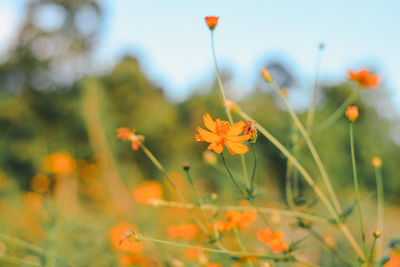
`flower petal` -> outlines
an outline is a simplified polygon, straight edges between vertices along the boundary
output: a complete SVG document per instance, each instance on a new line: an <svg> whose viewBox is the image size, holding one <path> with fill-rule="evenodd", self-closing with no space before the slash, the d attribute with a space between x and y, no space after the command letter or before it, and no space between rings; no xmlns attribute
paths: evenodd
<svg viewBox="0 0 400 267"><path fill-rule="evenodd" d="M196 140L199 141L204 141L212 143L217 142L220 140L220 137L217 135L213 133L203 129L199 127L197 127L198 134L196 136Z"/></svg>
<svg viewBox="0 0 400 267"><path fill-rule="evenodd" d="M237 142L225 141L225 144L228 149L232 155L237 154L245 154L249 149L248 147L242 144Z"/></svg>
<svg viewBox="0 0 400 267"><path fill-rule="evenodd" d="M208 150L212 150L217 153L219 154L222 153L223 149L223 144L221 143L212 143L208 146Z"/></svg>
<svg viewBox="0 0 400 267"><path fill-rule="evenodd" d="M216 130L216 123L207 112L203 117L204 124L211 132L215 132Z"/></svg>
<svg viewBox="0 0 400 267"><path fill-rule="evenodd" d="M233 142L240 142L250 140L248 139L252 136L249 134L245 135L237 136L228 136L227 135L226 140Z"/></svg>
<svg viewBox="0 0 400 267"><path fill-rule="evenodd" d="M242 121L240 121L231 126L227 134L229 136L233 136L238 135L243 132L243 128L245 125L246 124Z"/></svg>

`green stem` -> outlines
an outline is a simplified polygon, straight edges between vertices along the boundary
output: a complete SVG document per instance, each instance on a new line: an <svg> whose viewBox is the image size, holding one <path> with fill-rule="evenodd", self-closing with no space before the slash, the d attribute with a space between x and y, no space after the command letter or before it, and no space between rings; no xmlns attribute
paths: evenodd
<svg viewBox="0 0 400 267"><path fill-rule="evenodd" d="M320 44L317 52L316 65L316 69L314 83L311 96L309 109L308 110L306 124L307 129L310 130L312 126L314 119L314 113L315 109L314 104L318 88L319 76L319 72L322 50L323 49Z"/></svg>
<svg viewBox="0 0 400 267"><path fill-rule="evenodd" d="M7 242L9 242L14 244L18 246L26 248L36 253L41 254L41 255L46 254L46 251L43 249L32 244L28 242L11 236L1 233L0 234L0 238Z"/></svg>
<svg viewBox="0 0 400 267"><path fill-rule="evenodd" d="M175 246L180 247L191 248L210 252L214 253L225 254L232 256L245 257L255 257L263 259L271 259L279 261L280 260L290 260L294 261L296 259L283 255L266 255L265 253L261 254L254 253L250 252L234 251L228 251L219 249L197 246L196 246L188 244L179 243L171 241L164 240L148 237L142 236L141 239L144 240L150 241L156 243Z"/></svg>
<svg viewBox="0 0 400 267"><path fill-rule="evenodd" d="M310 175L298 161L278 140L270 133L263 127L257 123L255 125L260 132L276 147L285 155L287 159L291 161L293 165L300 173L305 180L314 191L320 199L336 222L339 228L342 232L359 257L363 259L364 254L357 243L346 225L341 221L332 205L325 195L318 186ZM253 120L252 118L242 111L238 111L240 116L247 120Z"/></svg>
<svg viewBox="0 0 400 267"><path fill-rule="evenodd" d="M358 97L358 91L353 91L345 100L339 107L335 112L326 119L319 125L314 128L313 130L316 131L320 131L328 127L339 119L343 114L346 108L355 101Z"/></svg>
<svg viewBox="0 0 400 267"><path fill-rule="evenodd" d="M374 265L375 257L375 253L376 245L377 237L374 236L373 243L372 243L369 255L369 264L368 266Z"/></svg>
<svg viewBox="0 0 400 267"><path fill-rule="evenodd" d="M242 196L243 197L245 198L246 196L245 194L240 187L233 176L228 166L227 165L227 164L224 157L223 152L221 154L222 160L227 171L229 175L229 176L236 187Z"/></svg>
<svg viewBox="0 0 400 267"><path fill-rule="evenodd" d="M227 100L225 94L222 83L219 69L216 56L215 48L214 35L214 31L211 31L211 36L212 54L215 67L217 81L220 91L224 107L229 121L232 126L233 124L233 120L227 104ZM248 188L250 188L250 184L245 160L244 155L240 155L241 159L242 167L247 187Z"/></svg>
<svg viewBox="0 0 400 267"><path fill-rule="evenodd" d="M139 145L142 149L143 151L158 169L161 171L168 181L178 195L182 202L186 203L186 200L182 193L176 186L170 178L166 170L150 151L147 148L144 144L140 142ZM192 209L187 208L187 210L190 214L195 222L200 228L204 233L208 233L207 227L205 227L201 221L196 217L192 210Z"/></svg>
<svg viewBox="0 0 400 267"><path fill-rule="evenodd" d="M341 214L342 212L339 202L331 185L330 180L323 164L316 149L309 136L309 135L302 124L298 117L291 107L280 89L273 80L271 84L277 93L281 98L288 110L288 111L294 122L303 136L311 153L318 168L320 172L325 185L327 189L329 195L338 213Z"/></svg>
<svg viewBox="0 0 400 267"><path fill-rule="evenodd" d="M196 190L194 186L193 180L191 178L189 170L185 169L185 170L187 177L188 180L199 206L200 211L204 221L207 224L205 225L210 225L210 224L205 214L204 209L202 205L202 200ZM211 230L208 230L210 236L210 239L213 235ZM208 227L206 228L208 229ZM216 240L216 237L215 238Z"/></svg>
<svg viewBox="0 0 400 267"><path fill-rule="evenodd" d="M21 258L9 255L3 254L4 255L0 255L0 261L4 261L9 263L14 264L17 266L25 266L23 265L30 266L39 267L43 266L41 264L36 262L32 262L28 260L22 259Z"/></svg>
<svg viewBox="0 0 400 267"><path fill-rule="evenodd" d="M368 254L367 249L366 241L364 224L363 219L361 207L359 192L358 181L356 166L355 158L354 145L353 122L350 125L350 136L351 154L352 166L353 172L354 186L356 197L357 205L359 213L361 231L362 243L363 243L364 251L366 255Z"/></svg>
<svg viewBox="0 0 400 267"><path fill-rule="evenodd" d="M242 252L246 252L246 249L244 243L243 243L239 232L237 227L236 226L232 229L234 230L235 237L237 241ZM249 261L247 261L247 263L249 266L253 266L254 267L254 265Z"/></svg>
<svg viewBox="0 0 400 267"><path fill-rule="evenodd" d="M231 205L221 206L207 204L203 204L203 208L207 210L217 211L218 210L229 210L242 211L251 210L255 208L259 210L259 213L266 214L278 214L283 216L292 217L302 218L310 221L324 223L330 222L326 218L311 214L299 211L295 211L283 209L272 208L253 206L235 206ZM158 200L156 206L165 206L177 208L193 208L194 204L177 202L172 201Z"/></svg>
<svg viewBox="0 0 400 267"><path fill-rule="evenodd" d="M381 167L375 167L375 172L377 187L377 229L383 236L384 230L384 225L383 227L384 221L384 193L382 176ZM383 250L383 239L382 235L378 241L377 239L377 250L378 256L380 255Z"/></svg>
<svg viewBox="0 0 400 267"><path fill-rule="evenodd" d="M257 159L254 143L251 143L253 154L254 159L254 163L251 177L251 180L250 193L253 194L254 190L255 174L257 166Z"/></svg>

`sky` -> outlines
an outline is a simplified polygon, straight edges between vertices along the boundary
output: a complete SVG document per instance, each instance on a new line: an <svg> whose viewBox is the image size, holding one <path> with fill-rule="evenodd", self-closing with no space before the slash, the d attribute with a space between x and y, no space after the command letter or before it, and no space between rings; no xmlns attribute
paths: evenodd
<svg viewBox="0 0 400 267"><path fill-rule="evenodd" d="M94 52L93 59L100 68L109 69L124 55L128 53L137 56L146 73L154 82L167 91L167 95L173 99L182 99L214 76L210 46L210 33L204 22L204 16L215 15L220 17L220 21L215 31L217 57L221 67L230 70L235 76L231 86L240 94L244 94L253 87L259 76L259 69L267 59L279 57L289 64L299 78L301 87L310 88L315 74L317 49L319 43L324 41L326 48L321 57L320 71L322 80L345 81L347 69L355 69L367 66L378 70L383 82L393 93L393 103L400 108L400 35L398 31L400 24L400 1L393 0L379 1L344 0L330 1L291 1L287 0L275 1L249 1L205 0L201 1L155 0L151 1L145 0L100 0L105 9L105 18L97 48ZM23 8L27 0L0 0L0 53L4 52L23 18Z"/></svg>

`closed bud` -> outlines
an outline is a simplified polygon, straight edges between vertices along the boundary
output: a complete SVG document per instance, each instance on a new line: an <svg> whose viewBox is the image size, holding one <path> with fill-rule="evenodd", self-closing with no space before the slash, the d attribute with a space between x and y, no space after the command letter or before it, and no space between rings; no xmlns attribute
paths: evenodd
<svg viewBox="0 0 400 267"><path fill-rule="evenodd" d="M188 162L184 162L183 164L183 168L185 171L189 171L190 167L190 164Z"/></svg>
<svg viewBox="0 0 400 267"><path fill-rule="evenodd" d="M268 70L262 67L260 70L261 71L261 75L263 78L267 83L271 83L273 80L271 75Z"/></svg>
<svg viewBox="0 0 400 267"><path fill-rule="evenodd" d="M374 167L378 168L382 166L382 161L380 157L373 157L371 161L371 163Z"/></svg>

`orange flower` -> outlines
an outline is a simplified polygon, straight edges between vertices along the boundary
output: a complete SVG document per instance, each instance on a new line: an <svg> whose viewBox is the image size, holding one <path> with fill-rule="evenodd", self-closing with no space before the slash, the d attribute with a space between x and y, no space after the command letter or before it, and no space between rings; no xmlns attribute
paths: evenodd
<svg viewBox="0 0 400 267"><path fill-rule="evenodd" d="M130 242L129 240L125 240L124 237L127 232L133 230L134 226L126 222L120 222L120 223L111 227L108 232L109 237L111 241L112 247L116 250L134 253L140 253L142 250L142 244L139 242ZM125 241L126 242L121 242L121 241Z"/></svg>
<svg viewBox="0 0 400 267"><path fill-rule="evenodd" d="M262 242L267 245L272 249L274 253L278 254L288 250L289 246L285 243L283 234L281 231L277 231L273 232L272 231L270 227L268 227L264 229L260 229L257 233L257 238Z"/></svg>
<svg viewBox="0 0 400 267"><path fill-rule="evenodd" d="M206 130L199 127L197 127L198 134L196 134L196 141L203 141L211 143L208 147L209 150L213 150L217 153L222 153L224 146L224 144L232 155L237 154L245 154L249 150L248 147L241 143L244 141L249 140L250 136L249 134L244 135L240 135L243 131L245 124L243 121L240 121L231 126L228 121L223 121L219 119L213 120L208 113L203 116L204 123L209 131Z"/></svg>
<svg viewBox="0 0 400 267"><path fill-rule="evenodd" d="M219 17L213 16L207 16L206 15L205 20L210 30L214 30L218 23Z"/></svg>
<svg viewBox="0 0 400 267"><path fill-rule="evenodd" d="M240 228L244 228L248 227L251 223L257 219L257 213L254 209L253 211L245 211L241 212L237 211L228 211L226 215L227 221L228 219L228 223L225 227L226 230L230 230L234 227Z"/></svg>
<svg viewBox="0 0 400 267"><path fill-rule="evenodd" d="M350 122L355 122L357 119L359 115L358 107L356 106L349 106L346 111L345 116L348 118Z"/></svg>
<svg viewBox="0 0 400 267"><path fill-rule="evenodd" d="M186 239L191 239L196 235L197 231L197 225L193 224L182 224L184 223L177 225L172 225L168 227L168 233L171 237L175 238L179 238L180 237Z"/></svg>
<svg viewBox="0 0 400 267"><path fill-rule="evenodd" d="M373 157L371 161L372 166L376 167L377 168L381 167L382 165L382 159L379 157Z"/></svg>
<svg viewBox="0 0 400 267"><path fill-rule="evenodd" d="M385 263L383 267L400 267L400 254L396 254L392 255L392 256L389 261Z"/></svg>
<svg viewBox="0 0 400 267"><path fill-rule="evenodd" d="M208 267L222 267L222 265L218 263L212 262L209 263L205 266Z"/></svg>
<svg viewBox="0 0 400 267"><path fill-rule="evenodd" d="M76 162L74 158L69 154L64 152L57 152L47 155L43 160L43 166L44 168L47 172L56 174L61 175L67 175L71 173L75 170L76 166Z"/></svg>
<svg viewBox="0 0 400 267"><path fill-rule="evenodd" d="M137 129L133 129L131 130L128 128L118 128L117 131L117 137L121 139L123 141L131 141L131 145L133 150L138 150L139 148L139 144L144 141L144 136L135 134L136 130Z"/></svg>
<svg viewBox="0 0 400 267"><path fill-rule="evenodd" d="M350 70L348 72L349 80L351 80L357 82L360 88L371 87L369 88L375 89L378 85L380 80L380 76L375 74L375 75L370 74L370 72L366 69L364 68L359 71L358 72Z"/></svg>
<svg viewBox="0 0 400 267"><path fill-rule="evenodd" d="M210 227L210 229L214 231L215 230L219 231L217 232L221 232L225 231L228 224L224 221L219 221L215 222L215 224L211 224Z"/></svg>
<svg viewBox="0 0 400 267"><path fill-rule="evenodd" d="M149 181L151 180L141 183L137 188L136 187L132 193L132 195L134 199L137 203L144 204L150 204L151 201L155 199L162 199L163 195L163 190L161 184L155 181Z"/></svg>

